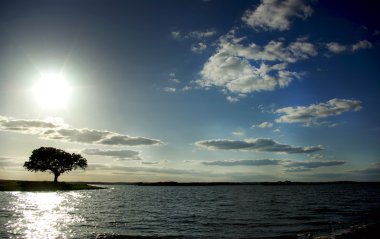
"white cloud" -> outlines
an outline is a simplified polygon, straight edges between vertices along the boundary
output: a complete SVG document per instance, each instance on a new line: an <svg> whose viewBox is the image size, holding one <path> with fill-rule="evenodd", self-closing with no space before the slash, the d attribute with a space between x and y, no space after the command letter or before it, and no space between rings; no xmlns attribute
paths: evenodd
<svg viewBox="0 0 380 239"><path fill-rule="evenodd" d="M235 103L239 101L239 98L237 97L227 96L226 99L231 103Z"/></svg>
<svg viewBox="0 0 380 239"><path fill-rule="evenodd" d="M179 31L175 31L171 32L172 37L177 40L188 39L194 39L203 40L205 39L213 36L216 35L216 30L214 29L207 29L209 30L201 31L193 31L186 33L182 33Z"/></svg>
<svg viewBox="0 0 380 239"><path fill-rule="evenodd" d="M313 44L305 42L300 39L285 46L283 42L270 41L266 46L259 46L253 43L245 46L242 42L245 38L236 38L231 31L230 33L220 39L219 46L215 54L208 59L200 73L201 79L194 82L203 88L218 87L230 93L241 94L264 91L271 91L277 88L283 88L289 85L295 79L299 79L302 74L288 70L288 64L317 55L318 54ZM229 96L228 101L235 102L240 97L233 97Z"/></svg>
<svg viewBox="0 0 380 239"><path fill-rule="evenodd" d="M350 45L346 45L336 42L331 42L326 44L326 48L331 52L335 54L344 53L342 52L347 52L352 51L350 52L355 52L362 49L368 49L373 47L373 44L370 42L366 40L361 40L354 44Z"/></svg>
<svg viewBox="0 0 380 239"><path fill-rule="evenodd" d="M84 128L73 128L61 122L58 123L50 120L36 120L16 119L4 116L0 116L0 131L8 131L26 134L38 135L43 139L55 140L78 143L107 145L124 146L153 145L164 144L161 140L142 137L134 137L117 133L115 132Z"/></svg>
<svg viewBox="0 0 380 239"><path fill-rule="evenodd" d="M263 30L267 31L272 30L278 30L282 31L290 29L292 18L300 18L305 19L309 17L313 12L312 8L308 5L305 4L303 0L262 0L260 5L254 10L247 10L242 18L245 23L257 30Z"/></svg>
<svg viewBox="0 0 380 239"><path fill-rule="evenodd" d="M324 123L319 120L325 118L332 116L340 115L345 112L352 111L357 111L362 110L361 101L355 100L339 99L335 98L323 103L317 104L313 104L309 106L304 106L288 107L277 109L275 113L283 115L276 119L276 122L281 123L301 123L307 126L320 125Z"/></svg>
<svg viewBox="0 0 380 239"><path fill-rule="evenodd" d="M257 125L256 126L256 127L263 128L272 128L273 127L273 123L269 122L262 122L261 124Z"/></svg>
<svg viewBox="0 0 380 239"><path fill-rule="evenodd" d="M359 41L358 43L352 45L352 51L356 51L362 49L366 49L371 48L373 47L372 43L366 40L361 40L363 41Z"/></svg>
<svg viewBox="0 0 380 239"><path fill-rule="evenodd" d="M244 136L245 134L246 133L242 130L237 130L231 133L234 135L237 136Z"/></svg>
<svg viewBox="0 0 380 239"><path fill-rule="evenodd" d="M202 39L214 36L216 34L216 30L212 29L208 29L210 30L202 31L195 31L189 32L186 36L186 37L191 38Z"/></svg>
<svg viewBox="0 0 380 239"><path fill-rule="evenodd" d="M129 150L125 149L121 150L112 150L94 149L86 149L81 152L88 155L94 155L110 157L115 158L121 160L141 160L140 153L140 152L133 150Z"/></svg>
<svg viewBox="0 0 380 239"><path fill-rule="evenodd" d="M179 84L181 81L175 78L170 78L169 80L174 83Z"/></svg>
<svg viewBox="0 0 380 239"><path fill-rule="evenodd" d="M204 43L202 42L198 42L200 43L195 44L191 47L191 51L193 51L195 53L202 53L207 47L208 46Z"/></svg>
<svg viewBox="0 0 380 239"><path fill-rule="evenodd" d="M347 51L348 47L345 45L339 44L341 43L333 42L329 42L331 43L327 43L326 46L329 51L336 54L341 53Z"/></svg>
<svg viewBox="0 0 380 239"><path fill-rule="evenodd" d="M176 78L176 74L174 72L170 72L172 73L169 73L169 78L170 76L169 81L170 81L177 84L181 82L181 81Z"/></svg>
<svg viewBox="0 0 380 239"><path fill-rule="evenodd" d="M170 87L165 87L164 86L163 91L172 93L176 92L176 88Z"/></svg>
<svg viewBox="0 0 380 239"><path fill-rule="evenodd" d="M174 31L172 32L171 33L172 37L175 39L181 39L182 35L181 37L181 32L179 31Z"/></svg>
<svg viewBox="0 0 380 239"><path fill-rule="evenodd" d="M288 145L279 143L271 139L265 138L256 138L254 139L237 140L219 139L215 139L199 141L195 142L195 145L201 147L211 150L231 150L254 151L263 152L280 153L284 153L288 154L295 153L310 153L324 149L322 146L315 146L301 147Z"/></svg>

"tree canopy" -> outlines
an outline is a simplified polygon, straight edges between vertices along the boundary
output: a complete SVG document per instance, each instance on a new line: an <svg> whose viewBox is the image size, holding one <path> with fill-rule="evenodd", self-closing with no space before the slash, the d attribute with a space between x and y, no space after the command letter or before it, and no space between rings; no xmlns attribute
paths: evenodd
<svg viewBox="0 0 380 239"><path fill-rule="evenodd" d="M72 171L70 170L75 170L79 168L84 170L87 166L87 160L79 154L65 152L64 150L59 149L51 147L41 147L32 151L32 155L29 157L29 161L24 162L24 166L28 171L32 171L36 172L41 171L41 172L50 171L54 174L54 182L57 182L59 177L62 173Z"/></svg>

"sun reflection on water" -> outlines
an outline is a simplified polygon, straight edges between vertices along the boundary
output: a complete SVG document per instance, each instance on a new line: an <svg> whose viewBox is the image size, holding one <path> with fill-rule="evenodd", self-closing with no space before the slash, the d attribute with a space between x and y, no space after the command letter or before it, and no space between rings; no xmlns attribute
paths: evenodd
<svg viewBox="0 0 380 239"><path fill-rule="evenodd" d="M53 192L43 193L39 192L35 193L28 193L16 192L12 194L13 199L11 204L12 210L16 215L13 220L8 221L6 225L8 232L15 238L71 238L73 231L69 229L71 225L81 222L83 219L76 215L75 212L82 196L78 193L65 193Z"/></svg>

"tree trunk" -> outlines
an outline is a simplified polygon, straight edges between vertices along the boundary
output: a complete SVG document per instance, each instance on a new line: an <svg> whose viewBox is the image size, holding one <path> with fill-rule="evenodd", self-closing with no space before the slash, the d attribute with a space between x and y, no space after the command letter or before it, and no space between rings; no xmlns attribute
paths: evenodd
<svg viewBox="0 0 380 239"><path fill-rule="evenodd" d="M57 183L58 182L58 178L60 175L60 173L54 173L54 183Z"/></svg>

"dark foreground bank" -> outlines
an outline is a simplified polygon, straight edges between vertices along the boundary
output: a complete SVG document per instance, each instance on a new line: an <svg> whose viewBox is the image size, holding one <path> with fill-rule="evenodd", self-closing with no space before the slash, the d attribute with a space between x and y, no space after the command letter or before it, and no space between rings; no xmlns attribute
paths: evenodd
<svg viewBox="0 0 380 239"><path fill-rule="evenodd" d="M40 191L44 192L51 191L59 191L82 190L88 190L101 189L101 187L98 187L86 184L78 183L69 183L61 182L57 183L44 181L23 181L3 180L5 181L0 181L0 191L20 191L33 192Z"/></svg>

